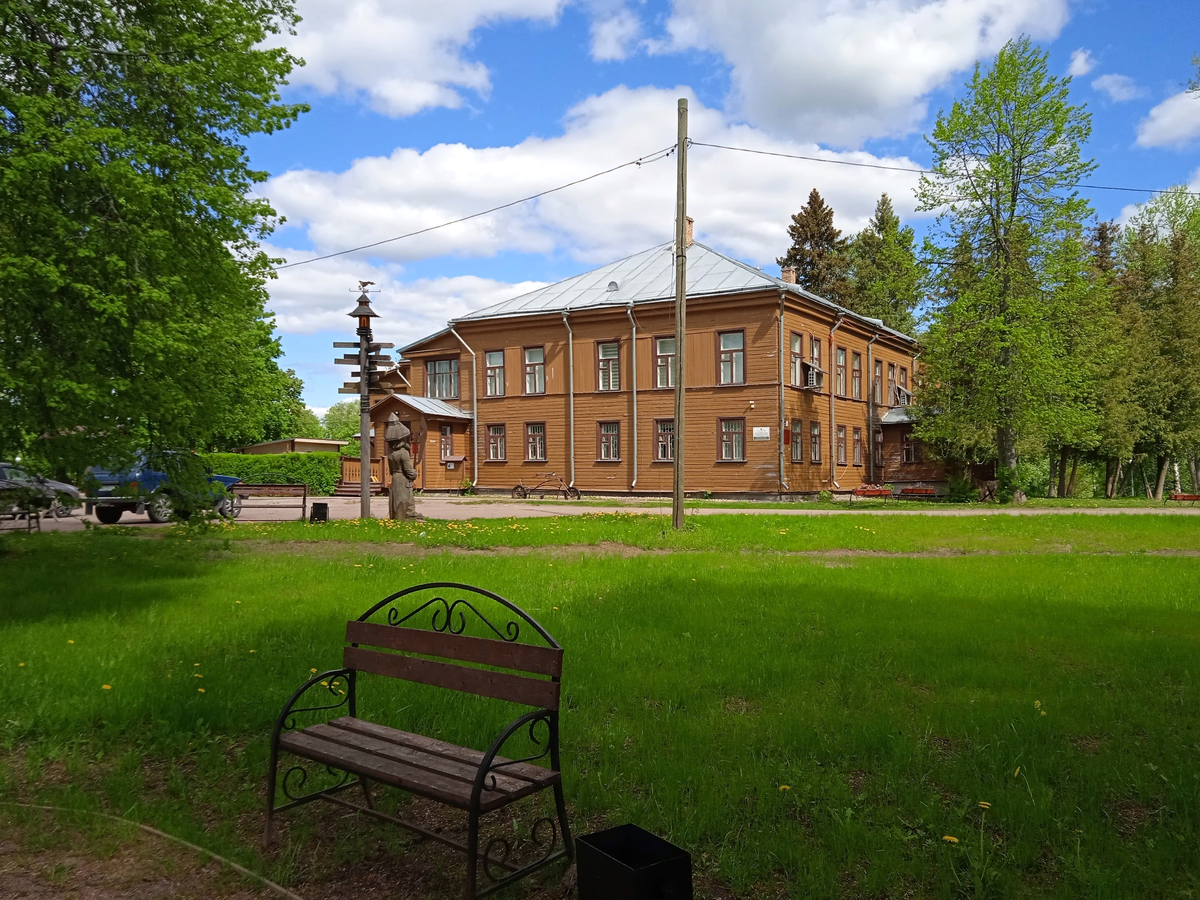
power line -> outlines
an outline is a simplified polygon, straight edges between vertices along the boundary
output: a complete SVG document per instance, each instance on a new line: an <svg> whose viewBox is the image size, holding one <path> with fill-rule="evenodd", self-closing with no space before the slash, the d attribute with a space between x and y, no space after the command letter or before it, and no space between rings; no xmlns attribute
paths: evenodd
<svg viewBox="0 0 1200 900"><path fill-rule="evenodd" d="M939 174L935 170L920 168L893 166L784 153L693 141L689 141L691 145L776 157L847 166L922 174ZM1171 189L1155 189L1100 185L1085 183L1072 183L1064 186L1084 189L1156 194L1169 193ZM1185 196L1200 197L1200 192L1182 191Z"/></svg>
<svg viewBox="0 0 1200 900"><path fill-rule="evenodd" d="M286 269L357 252L420 235L494 213L592 180L630 166L640 166L658 161L670 155L676 149L674 144L666 148L562 185L519 199L449 221L415 231L348 249L278 266L276 270Z"/></svg>

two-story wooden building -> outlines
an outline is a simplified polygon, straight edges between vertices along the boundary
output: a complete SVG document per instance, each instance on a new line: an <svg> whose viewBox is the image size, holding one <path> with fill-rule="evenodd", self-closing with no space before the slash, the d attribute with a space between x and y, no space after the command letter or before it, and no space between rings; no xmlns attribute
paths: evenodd
<svg viewBox="0 0 1200 900"><path fill-rule="evenodd" d="M391 394L374 403L372 417L379 424L394 410L415 431L419 477L416 486L428 490L458 490L465 480L481 491L510 491L516 484L537 482L536 473L554 471L583 493L660 494L671 491L675 438L673 400L676 371L673 244L663 244L600 268L455 319L444 330L403 347ZM934 484L944 481L942 466L923 460L903 409L911 397L916 348L913 339L802 289L789 269L778 279L696 242L687 249L686 491L715 494L800 495L823 491L844 492L867 483Z"/></svg>

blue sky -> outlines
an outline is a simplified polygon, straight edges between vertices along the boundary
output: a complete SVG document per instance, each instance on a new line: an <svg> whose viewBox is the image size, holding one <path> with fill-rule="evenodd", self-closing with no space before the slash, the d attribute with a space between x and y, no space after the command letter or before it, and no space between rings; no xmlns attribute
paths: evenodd
<svg viewBox="0 0 1200 900"><path fill-rule="evenodd" d="M1097 162L1096 184L1153 188L1200 181L1200 97L1182 93L1200 46L1194 3L1045 0L657 0L447 0L297 0L304 20L285 43L309 63L295 74L285 96L313 107L291 130L251 141L251 162L273 175L262 190L289 221L271 238L272 251L294 262L429 226L537 192L668 146L674 141L676 97L689 97L693 139L838 159L922 166L930 159L923 136L960 91L976 60L988 60L1007 39L1027 33L1049 53L1053 73L1073 76L1072 97L1092 112L1093 134L1086 151ZM305 401L319 410L335 402L344 373L333 367L331 341L349 339L354 285L359 277L377 281L378 337L402 345L444 325L446 319L670 239L675 162L670 159L616 173L518 209L370 251L286 269L270 289L288 365L306 381ZM786 248L786 222L815 186L827 198L843 232L859 231L884 189L920 233L930 219L913 211L911 175L694 148L691 157L689 204L700 240L769 271ZM1099 218L1120 218L1144 195L1098 191L1087 194Z"/></svg>

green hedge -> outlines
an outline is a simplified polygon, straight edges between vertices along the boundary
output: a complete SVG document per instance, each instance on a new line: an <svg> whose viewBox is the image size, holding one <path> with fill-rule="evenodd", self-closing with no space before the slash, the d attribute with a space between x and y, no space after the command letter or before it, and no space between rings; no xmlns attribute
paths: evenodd
<svg viewBox="0 0 1200 900"><path fill-rule="evenodd" d="M269 473L277 473L306 483L311 494L319 496L332 495L340 476L340 454L329 452L306 453L262 454L212 453L203 455L206 464L212 467L215 474L234 476L244 478Z"/></svg>

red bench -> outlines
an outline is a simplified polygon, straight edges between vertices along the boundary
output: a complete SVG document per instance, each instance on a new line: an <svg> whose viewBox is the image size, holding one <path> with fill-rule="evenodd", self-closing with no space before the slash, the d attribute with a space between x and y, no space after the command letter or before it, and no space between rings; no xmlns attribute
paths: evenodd
<svg viewBox="0 0 1200 900"><path fill-rule="evenodd" d="M937 500L937 494L936 489L932 488L914 487L902 488L897 496L901 499Z"/></svg>
<svg viewBox="0 0 1200 900"><path fill-rule="evenodd" d="M1166 499L1170 501L1181 502L1186 502L1194 506L1198 502L1200 502L1200 494L1171 493Z"/></svg>
<svg viewBox="0 0 1200 900"><path fill-rule="evenodd" d="M870 498L883 499L886 505L886 500L893 496L890 488L868 485L864 485L854 489L851 493L850 503L853 503L854 498L861 498L865 499Z"/></svg>

